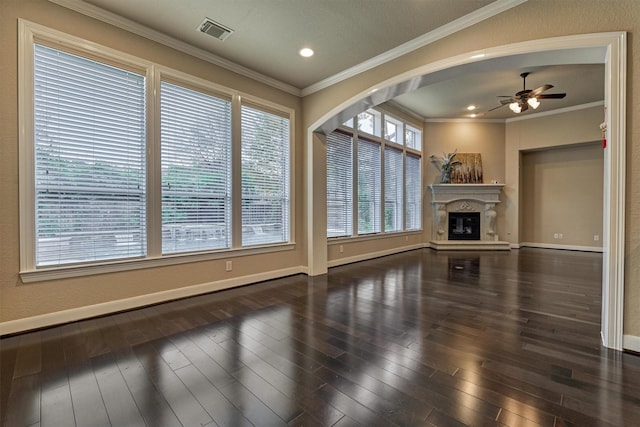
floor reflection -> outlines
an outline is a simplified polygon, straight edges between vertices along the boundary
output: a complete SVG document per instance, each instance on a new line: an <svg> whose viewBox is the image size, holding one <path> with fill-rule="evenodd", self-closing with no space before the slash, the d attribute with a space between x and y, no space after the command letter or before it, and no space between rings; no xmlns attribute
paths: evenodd
<svg viewBox="0 0 640 427"><path fill-rule="evenodd" d="M442 253L420 250L330 269L329 274L313 278L299 275L73 324L1 340L3 425L218 425L222 426L351 425L382 426L439 425L631 425L640 415L640 358L600 348L599 339L599 313L601 256L537 250L522 250L505 253Z"/></svg>

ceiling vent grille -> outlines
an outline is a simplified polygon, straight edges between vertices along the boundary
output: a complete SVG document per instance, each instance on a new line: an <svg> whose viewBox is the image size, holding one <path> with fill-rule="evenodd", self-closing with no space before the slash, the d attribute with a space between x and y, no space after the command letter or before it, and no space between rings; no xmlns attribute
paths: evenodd
<svg viewBox="0 0 640 427"><path fill-rule="evenodd" d="M233 32L233 30L221 24L214 21L209 18L205 18L205 19L199 27L199 31L216 38L222 41L226 40Z"/></svg>

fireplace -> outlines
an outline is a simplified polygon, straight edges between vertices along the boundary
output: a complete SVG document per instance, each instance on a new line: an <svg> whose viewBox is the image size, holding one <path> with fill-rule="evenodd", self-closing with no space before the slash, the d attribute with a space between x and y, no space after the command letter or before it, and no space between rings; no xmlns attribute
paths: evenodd
<svg viewBox="0 0 640 427"><path fill-rule="evenodd" d="M510 243L499 239L498 233L499 217L496 206L500 201L500 194L503 188L503 184L433 184L429 186L432 192L432 206L433 210L432 223L432 238L429 243L431 248L438 250L510 250Z"/></svg>
<svg viewBox="0 0 640 427"><path fill-rule="evenodd" d="M451 240L480 240L480 212L450 212L449 214L448 239Z"/></svg>

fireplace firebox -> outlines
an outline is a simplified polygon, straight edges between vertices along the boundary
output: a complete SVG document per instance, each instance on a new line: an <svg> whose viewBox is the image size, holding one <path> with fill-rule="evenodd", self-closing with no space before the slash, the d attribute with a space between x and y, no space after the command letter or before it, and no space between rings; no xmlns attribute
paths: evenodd
<svg viewBox="0 0 640 427"><path fill-rule="evenodd" d="M449 212L448 240L480 240L481 236L480 231L480 212Z"/></svg>

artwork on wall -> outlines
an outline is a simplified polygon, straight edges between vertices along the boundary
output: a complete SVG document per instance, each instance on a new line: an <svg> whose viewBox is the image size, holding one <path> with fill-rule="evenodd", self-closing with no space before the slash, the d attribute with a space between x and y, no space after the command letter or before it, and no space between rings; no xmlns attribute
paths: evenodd
<svg viewBox="0 0 640 427"><path fill-rule="evenodd" d="M466 184L479 184L483 183L483 174L481 154L479 153L457 153L455 159L460 163L451 171L451 183Z"/></svg>

